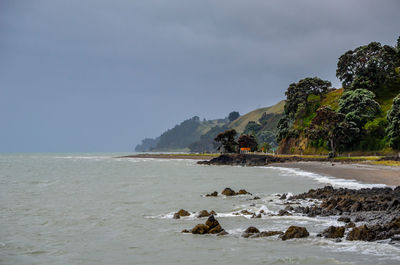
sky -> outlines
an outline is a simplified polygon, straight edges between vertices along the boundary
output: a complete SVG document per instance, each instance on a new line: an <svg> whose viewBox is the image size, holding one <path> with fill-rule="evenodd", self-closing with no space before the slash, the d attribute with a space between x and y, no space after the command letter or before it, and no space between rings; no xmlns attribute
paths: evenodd
<svg viewBox="0 0 400 265"><path fill-rule="evenodd" d="M303 78L316 76L331 81L334 87L341 87L335 76L337 60L347 50L375 41L394 46L400 32L400 0L337 0L333 1L315 0L75 0L0 0L0 152L131 152L144 137L155 137L184 120L196 115L205 119L225 118L232 110L244 114L257 108L273 105L284 98L288 85Z"/></svg>

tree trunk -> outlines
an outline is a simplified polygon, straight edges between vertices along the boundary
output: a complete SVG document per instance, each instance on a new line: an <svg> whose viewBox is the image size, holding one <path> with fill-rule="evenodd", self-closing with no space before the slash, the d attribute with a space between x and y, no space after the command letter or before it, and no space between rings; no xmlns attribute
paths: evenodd
<svg viewBox="0 0 400 265"><path fill-rule="evenodd" d="M332 138L328 141L330 141L330 145L332 150L332 153L333 157L336 157L336 147L335 142L333 138Z"/></svg>

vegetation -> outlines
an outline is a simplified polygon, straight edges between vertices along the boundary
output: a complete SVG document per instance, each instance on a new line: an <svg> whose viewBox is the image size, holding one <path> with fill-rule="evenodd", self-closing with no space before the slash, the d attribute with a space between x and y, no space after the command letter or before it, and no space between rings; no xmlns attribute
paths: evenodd
<svg viewBox="0 0 400 265"><path fill-rule="evenodd" d="M239 112L235 111L231 112L228 116L229 121L231 122L235 120L240 117L240 116Z"/></svg>
<svg viewBox="0 0 400 265"><path fill-rule="evenodd" d="M237 151L237 147L238 143L235 140L235 138L237 134L236 130L232 129L231 129L217 135L214 140L218 143L220 143L220 146L216 149L224 153L234 153Z"/></svg>
<svg viewBox="0 0 400 265"><path fill-rule="evenodd" d="M258 150L258 144L254 136L253 135L243 134L238 138L238 142L239 148L250 148L250 151L253 152Z"/></svg>
<svg viewBox="0 0 400 265"><path fill-rule="evenodd" d="M290 85L286 93L287 98L284 115L277 125L277 139L280 143L279 148L280 153L326 153L330 151L335 156L337 151L352 152L375 152L388 154L400 149L400 109L396 104L400 105L400 100L392 99L400 93L400 36L397 45L393 47L374 42L347 52L340 57L338 62L337 75L343 85L343 89L329 89L330 82L315 78L306 78Z"/></svg>

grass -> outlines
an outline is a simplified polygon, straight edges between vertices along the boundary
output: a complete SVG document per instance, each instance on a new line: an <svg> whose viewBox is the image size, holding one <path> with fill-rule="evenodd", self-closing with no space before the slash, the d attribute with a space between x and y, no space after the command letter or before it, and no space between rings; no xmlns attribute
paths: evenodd
<svg viewBox="0 0 400 265"><path fill-rule="evenodd" d="M391 166L400 167L400 161L386 160L388 161L373 161L368 163L374 165L378 165Z"/></svg>
<svg viewBox="0 0 400 265"><path fill-rule="evenodd" d="M326 94L327 95L323 98L321 102L321 106L330 106L333 110L337 110L339 106L339 99L341 96L343 92L343 88L341 88L332 91Z"/></svg>

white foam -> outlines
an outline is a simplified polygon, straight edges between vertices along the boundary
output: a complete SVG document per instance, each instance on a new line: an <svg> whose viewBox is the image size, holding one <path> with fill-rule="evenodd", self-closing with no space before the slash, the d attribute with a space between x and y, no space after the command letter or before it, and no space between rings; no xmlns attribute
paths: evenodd
<svg viewBox="0 0 400 265"><path fill-rule="evenodd" d="M280 171L281 174L293 176L293 175L310 178L319 182L322 183L330 184L335 187L340 187L356 189L366 188L379 187L386 187L386 184L366 184L356 181L358 180L337 178L333 177L305 171L297 168L274 167L263 167L269 169L276 170Z"/></svg>

